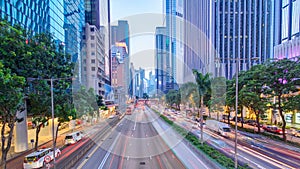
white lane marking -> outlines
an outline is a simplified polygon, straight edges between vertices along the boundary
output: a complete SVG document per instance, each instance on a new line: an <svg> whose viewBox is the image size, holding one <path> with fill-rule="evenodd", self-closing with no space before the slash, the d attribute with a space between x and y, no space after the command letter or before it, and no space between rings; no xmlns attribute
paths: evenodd
<svg viewBox="0 0 300 169"><path fill-rule="evenodd" d="M137 129L136 128L137 115L136 114L135 122L133 130Z"/></svg>
<svg viewBox="0 0 300 169"><path fill-rule="evenodd" d="M253 156L257 156L256 157L261 159L265 161L267 161L271 164L276 166L280 168L283 166L290 168L294 168L293 167L282 162L272 158L266 155L262 154L258 152L248 148L244 146L238 148L244 150L244 152L248 152L249 154L253 154ZM261 157L265 157L266 158L261 158Z"/></svg>
<svg viewBox="0 0 300 169"><path fill-rule="evenodd" d="M104 166L104 165L106 162L108 158L111 153L111 152L115 145L120 136L120 133L118 133L118 134L112 145L110 147L103 159L101 163L98 168L98 169L102 169Z"/></svg>
<svg viewBox="0 0 300 169"><path fill-rule="evenodd" d="M97 151L102 144L98 144L96 148L90 153L89 154L88 156L91 157L93 156L96 151ZM112 132L112 131L116 129L117 125L113 127L110 131L109 133L108 131L108 133L104 135L105 139L109 138L108 137ZM81 169L82 169L85 164L87 163L88 159L84 159L83 163L82 161L81 164L76 168Z"/></svg>

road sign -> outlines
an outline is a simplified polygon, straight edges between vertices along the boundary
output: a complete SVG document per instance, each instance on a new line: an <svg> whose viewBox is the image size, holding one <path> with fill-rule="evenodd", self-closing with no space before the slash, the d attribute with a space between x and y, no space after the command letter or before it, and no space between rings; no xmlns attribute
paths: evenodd
<svg viewBox="0 0 300 169"><path fill-rule="evenodd" d="M49 163L51 161L51 157L48 155L47 154L44 158L45 163Z"/></svg>

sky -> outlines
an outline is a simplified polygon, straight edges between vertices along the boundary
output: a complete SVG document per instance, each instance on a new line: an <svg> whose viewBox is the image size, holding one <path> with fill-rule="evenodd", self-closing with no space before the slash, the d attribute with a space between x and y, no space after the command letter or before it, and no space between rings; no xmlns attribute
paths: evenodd
<svg viewBox="0 0 300 169"><path fill-rule="evenodd" d="M111 25L117 25L117 20L128 20L130 35L130 61L133 62L135 69L137 69L140 67L147 70L150 70L154 68L154 63L155 41L155 27L163 25L163 15L162 17L163 9L163 0L111 0Z"/></svg>

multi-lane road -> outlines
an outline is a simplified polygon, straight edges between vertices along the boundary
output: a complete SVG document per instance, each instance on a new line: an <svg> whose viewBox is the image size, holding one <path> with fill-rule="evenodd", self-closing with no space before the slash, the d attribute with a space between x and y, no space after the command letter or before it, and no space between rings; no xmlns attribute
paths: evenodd
<svg viewBox="0 0 300 169"><path fill-rule="evenodd" d="M162 136L161 135L160 131L166 130L157 122L159 119L155 113L146 108L147 109L136 109L132 115L125 116L119 123L118 125L112 128L110 134L109 134L99 142L91 150L74 168L109 169L147 169L147 168L151 169L155 168L160 169L169 169L192 168L200 168L198 169L212 168L209 166L196 155L183 143L179 139L178 143L171 146L166 140L166 135ZM184 157L177 154L178 150L183 152L187 152Z"/></svg>
<svg viewBox="0 0 300 169"><path fill-rule="evenodd" d="M293 169L300 168L300 149L292 146L278 142L256 134L252 134L244 132L238 131L238 159L240 162L248 164L252 168L266 169L270 168L275 169L279 169L283 168L288 169ZM230 138L225 138L214 132L208 129L204 129L204 138L207 143L214 147L228 156L234 158L234 132L233 130ZM176 122L180 125L185 126L189 130L190 130L196 135L200 136L200 132L199 129L192 129L193 124L184 120L184 118L177 118Z"/></svg>

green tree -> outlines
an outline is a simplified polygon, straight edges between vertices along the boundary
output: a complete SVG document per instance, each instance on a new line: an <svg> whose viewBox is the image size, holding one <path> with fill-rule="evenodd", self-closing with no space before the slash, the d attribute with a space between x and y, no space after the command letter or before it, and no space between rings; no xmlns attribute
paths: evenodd
<svg viewBox="0 0 300 169"><path fill-rule="evenodd" d="M166 95L166 103L171 107L175 104L177 109L180 109L180 104L181 100L180 91L174 90L169 90L167 94Z"/></svg>
<svg viewBox="0 0 300 169"><path fill-rule="evenodd" d="M90 88L88 91L84 86L81 86L81 87L78 91L74 93L73 97L74 103L75 108L76 108L78 118L79 117L86 116L90 116L92 112L98 110L99 107L96 100L96 96L94 93L94 89Z"/></svg>
<svg viewBox="0 0 300 169"><path fill-rule="evenodd" d="M239 97L242 105L243 105L255 113L256 117L256 121L258 125L258 132L260 132L260 123L259 119L260 119L267 108L267 104L268 100L263 94L264 93L263 88L265 84L265 80L263 75L262 77L262 72L266 69L266 65L256 65L252 67L251 68L251 69L243 74L241 76L239 81L241 81L243 85L239 92Z"/></svg>
<svg viewBox="0 0 300 169"><path fill-rule="evenodd" d="M47 94L47 93L38 92L36 93L30 93L28 96L28 107L27 105L29 115L32 116L32 122L35 128L35 150L38 150L39 134L42 128L48 124L48 121L51 117L51 105L50 98Z"/></svg>
<svg viewBox="0 0 300 169"><path fill-rule="evenodd" d="M211 98L208 103L210 110L210 111L217 112L217 120L219 120L219 113L222 112L223 112L225 104L226 96L226 78L224 77L216 77L212 79L211 80Z"/></svg>
<svg viewBox="0 0 300 169"><path fill-rule="evenodd" d="M5 68L4 67L2 63L0 61L0 117L1 115L0 121L2 126L1 127L1 141L2 145L1 148L2 152L1 163L2 168L6 168L7 153L11 147L12 136L14 130L15 122L19 120L18 118L17 120L17 111L21 111L21 109L23 102L24 96L23 91L23 87L25 83L25 79L24 78L11 73L9 69ZM5 136L7 127L9 128L8 137Z"/></svg>
<svg viewBox="0 0 300 169"><path fill-rule="evenodd" d="M286 112L292 108L289 105L289 97L290 99L292 93L298 92L297 85L299 85L299 80L300 68L299 59L296 60L298 61L294 61L286 59L282 59L275 62L272 62L268 64L264 75L266 82L265 92L271 97L276 97L275 106L279 111L280 117L281 115L282 123L283 138L286 142L286 135L285 131L286 126L285 113Z"/></svg>
<svg viewBox="0 0 300 169"><path fill-rule="evenodd" d="M191 106L189 105L196 106L196 105L194 104L198 102L195 100L194 100L198 94L197 84L196 84L192 82L186 82L188 83L184 83L180 88L181 95L181 99L183 104L188 104L189 108Z"/></svg>
<svg viewBox="0 0 300 169"><path fill-rule="evenodd" d="M203 146L203 113L204 101L204 97L210 95L211 93L211 79L209 74L208 73L204 75L196 70L194 68L193 73L195 77L196 82L198 86L198 91L200 98L199 108L200 110L201 115L200 115L201 133L201 143Z"/></svg>
<svg viewBox="0 0 300 169"><path fill-rule="evenodd" d="M55 135L55 146L56 144L56 143L58 135L58 131L62 123L67 122L68 122L72 119L76 119L76 111L73 104L72 103L72 97L71 93L64 93L66 94L62 94L58 97L56 97L55 102L55 116L58 120L58 122Z"/></svg>

